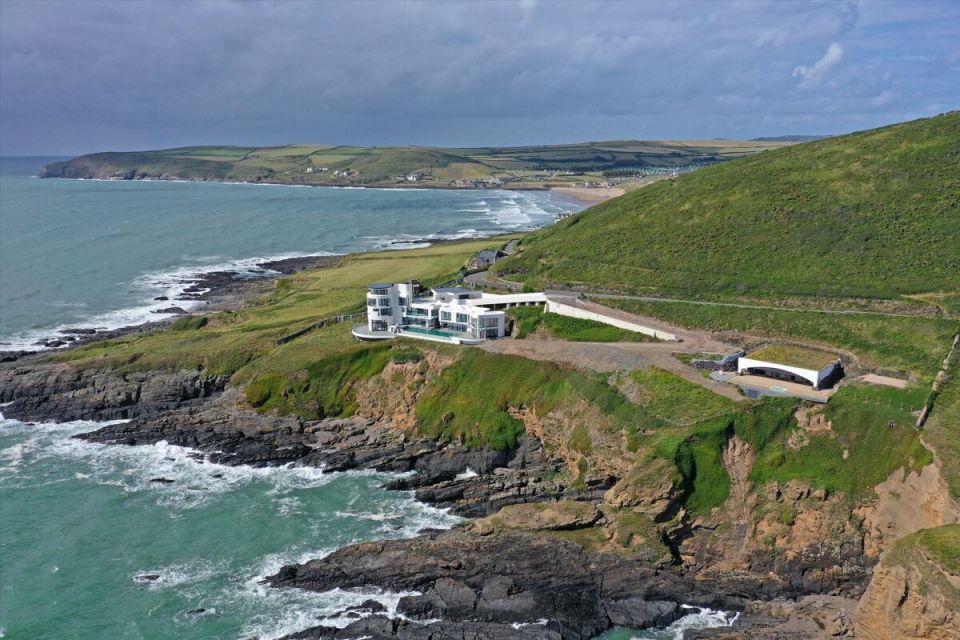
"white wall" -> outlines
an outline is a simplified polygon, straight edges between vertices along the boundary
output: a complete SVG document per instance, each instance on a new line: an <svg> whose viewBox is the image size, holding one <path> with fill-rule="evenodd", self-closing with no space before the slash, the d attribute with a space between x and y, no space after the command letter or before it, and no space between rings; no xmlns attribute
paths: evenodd
<svg viewBox="0 0 960 640"><path fill-rule="evenodd" d="M472 305L481 306L499 304L505 304L514 305L518 304L543 303L547 301L546 293L540 292L534 293L498 294L483 293L481 296L463 301Z"/></svg>
<svg viewBox="0 0 960 640"><path fill-rule="evenodd" d="M631 322L623 319L565 304L554 299L547 299L546 306L546 311L560 315L582 319L595 321L612 326L665 340L676 341L678 337L674 334L655 329L635 322Z"/></svg>
<svg viewBox="0 0 960 640"><path fill-rule="evenodd" d="M815 388L819 386L820 374L817 370L808 369L772 362L756 360L749 358L742 357L738 359L738 373L741 373L744 369L753 368L766 368L783 370L805 379L811 383Z"/></svg>

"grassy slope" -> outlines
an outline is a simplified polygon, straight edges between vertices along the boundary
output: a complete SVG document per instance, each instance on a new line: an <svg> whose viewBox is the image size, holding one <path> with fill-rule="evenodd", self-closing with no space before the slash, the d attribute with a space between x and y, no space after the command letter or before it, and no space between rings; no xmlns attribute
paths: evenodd
<svg viewBox="0 0 960 640"><path fill-rule="evenodd" d="M54 357L84 366L113 365L138 369L163 368L201 368L217 374L235 374L238 382L246 382L257 374L294 371L323 356L352 344L348 323L313 333L278 347L274 341L321 318L363 308L365 286L372 282L421 278L425 284L442 281L459 270L476 251L490 245L491 239L405 251L388 251L348 256L336 267L302 272L281 280L273 294L258 304L236 313L213 314L204 326L192 328L189 321L180 321L182 330L96 343Z"/></svg>
<svg viewBox="0 0 960 640"><path fill-rule="evenodd" d="M955 576L960 576L960 524L953 524L930 529L924 529L897 541L886 559L888 563L917 568L921 571L929 587L937 586L956 597L960 591L955 584L951 585L938 570L930 570L929 563L933 563L938 569L943 570Z"/></svg>
<svg viewBox="0 0 960 640"><path fill-rule="evenodd" d="M551 313L545 313L541 307L518 307L508 311L515 323L513 333L514 338L523 339L539 330L543 333L552 337L572 341L606 342L625 341L650 341L654 339L645 335L611 326L595 321L566 317Z"/></svg>
<svg viewBox="0 0 960 640"><path fill-rule="evenodd" d="M635 140L532 147L496 147L449 149L418 147L360 147L317 145L294 145L258 148L242 147L191 147L153 151L91 154L51 165L54 169L65 167L73 171L100 169L104 172L141 177L158 176L214 180L258 180L311 184L394 184L399 176L418 173L424 176L422 184L440 186L459 179L475 180L494 177L524 181L526 186L543 185L542 179L548 177L555 183L583 181L583 176L545 175L549 171L567 171L599 177L601 172L612 169L634 169L646 167L680 167L695 163L713 163L783 146L788 142L737 141L641 142ZM359 173L349 178L334 176L336 169L351 169ZM528 182L537 173L541 174L539 182Z"/></svg>
<svg viewBox="0 0 960 640"><path fill-rule="evenodd" d="M697 171L611 200L527 238L523 255L498 265L498 270L536 281L584 284L595 287L697 294L711 292L889 297L932 290L960 291L960 171L960 111L946 115L780 149Z"/></svg>
<svg viewBox="0 0 960 640"><path fill-rule="evenodd" d="M942 465L942 472L954 497L960 500L960 365L956 362L960 359L955 355L948 379L943 386L930 417L925 426L923 438L934 448Z"/></svg>

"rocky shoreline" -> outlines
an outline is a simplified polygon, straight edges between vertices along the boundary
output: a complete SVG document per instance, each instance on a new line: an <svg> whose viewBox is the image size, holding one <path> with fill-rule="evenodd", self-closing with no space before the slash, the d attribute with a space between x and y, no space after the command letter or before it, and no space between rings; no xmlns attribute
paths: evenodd
<svg viewBox="0 0 960 640"><path fill-rule="evenodd" d="M788 557L775 549L751 552L750 570L716 568L746 534L735 525L690 522L673 514L669 493L652 497L659 517L676 520L664 541L674 553L658 560L586 548L563 536L605 523L601 507L620 489L619 478L600 475L576 482L559 473L564 464L533 435L524 436L513 450L469 449L456 443L441 443L392 425L388 417L311 420L288 416L262 415L251 409L225 376L213 376L194 370L129 372L45 362L44 353L17 357L0 366L0 398L5 416L25 421L126 420L76 437L92 442L121 446L167 443L191 448L198 458L225 465L318 467L325 471L372 470L400 475L385 485L387 489L413 491L417 499L468 519L463 525L446 532L424 531L417 538L350 545L323 559L287 566L265 580L271 587L322 590L365 587L418 592L400 600L401 618L386 618L372 603L362 611L343 611L343 618L358 617L345 628L315 626L289 638L457 639L462 640L585 640L613 626L644 627L667 625L687 612L685 605L744 612L731 627L687 632L685 638L805 638L814 619L846 634L849 604L864 591L874 562L855 544L827 549L816 543ZM231 271L205 275L188 294L207 303L206 309L237 307L272 286L272 278L244 278ZM497 525L493 516L524 505L575 513L532 528ZM263 263L264 276L335 264L340 257L321 256ZM75 345L124 333L81 334ZM125 331L155 331L164 325L158 323ZM810 500L810 495L788 493L788 498Z"/></svg>
<svg viewBox="0 0 960 640"><path fill-rule="evenodd" d="M344 628L318 626L289 636L295 638L507 639L585 640L613 626L645 627L666 625L688 612L684 605L748 612L728 628L688 633L687 638L718 637L762 627L763 635L730 637L797 638L773 630L796 612L791 604L771 611L756 604L773 599L797 599L814 593L858 596L870 575L867 568L831 574L837 557L801 557L791 566L773 561L754 572L701 573L667 559L657 562L605 552L592 552L562 537L563 531L592 525L602 514L596 510L617 479L596 477L583 485L569 485L557 478L562 462L551 457L536 437L526 435L512 451L477 450L410 435L384 420L357 418L304 421L296 417L261 415L245 406L239 390L228 386L226 379L188 371L135 374L96 370L75 371L66 365L33 363L0 366L0 399L6 416L26 421L129 419L76 437L92 442L123 446L165 442L191 448L199 458L222 464L260 466L307 465L329 472L366 469L403 475L385 484L386 489L413 490L417 499L471 520L448 532L424 531L414 539L353 544L323 559L285 567L265 581L272 587L322 590L367 587L418 592L400 601L401 618L391 619L374 610L343 612L343 617L361 616ZM528 531L489 525L489 517L513 505L583 504L595 514L590 518Z"/></svg>
<svg viewBox="0 0 960 640"><path fill-rule="evenodd" d="M305 422L293 417L265 416L239 408L237 391L225 387L225 380L176 374L110 378L101 372L67 379L64 371L42 373L0 368L0 400L11 403L4 408L5 415L25 421L132 418L76 437L91 442L115 445L147 445L162 441L193 449L199 458L226 465L276 466L290 464L318 467L327 472L363 469L406 474L385 484L387 489L414 490L418 499L467 518L482 518L510 505L559 501L600 502L611 482L595 482L585 487L567 486L555 479L559 461L551 460L537 439L526 436L513 451L476 450L423 438L412 439L383 422L357 418ZM683 604L742 609L747 601L742 595L728 596L667 566L657 567L612 555L588 553L572 542L534 533L478 530L468 523L449 532L424 531L415 539L354 544L321 560L285 567L265 581L272 587L321 590L369 587L422 593L401 600L400 611L407 620L387 619L373 610L344 629L320 626L295 634L290 638L476 638L584 640L615 625L641 627L666 625L684 614Z"/></svg>
<svg viewBox="0 0 960 640"><path fill-rule="evenodd" d="M275 278L305 270L334 266L343 256L317 255L266 261L257 264L255 269L244 272L229 270L197 273L183 283L188 285L178 297L170 299L165 296L156 297L155 301L169 302L170 306L154 312L179 316L189 314L178 303L203 304L197 311L207 312L238 309L248 304L251 300L269 293L273 286ZM46 349L61 349L81 346L89 343L132 335L152 333L170 326L176 317L111 329L81 328L66 328L58 331L58 336L39 341L36 346ZM43 351L0 351L0 363L14 361Z"/></svg>

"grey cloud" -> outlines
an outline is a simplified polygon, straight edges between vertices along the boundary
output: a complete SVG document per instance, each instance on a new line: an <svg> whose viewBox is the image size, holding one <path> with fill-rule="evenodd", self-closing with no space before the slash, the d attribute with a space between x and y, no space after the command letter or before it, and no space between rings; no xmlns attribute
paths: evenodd
<svg viewBox="0 0 960 640"><path fill-rule="evenodd" d="M343 2L97 2L4 0L0 7L0 149L4 153L68 153L209 143L266 144L300 141L366 144L512 144L624 137L656 138L747 137L770 134L837 132L882 124L914 115L919 105L957 104L956 63L947 64L960 38L960 5L930 1L912 15L896 3L732 2Z"/></svg>

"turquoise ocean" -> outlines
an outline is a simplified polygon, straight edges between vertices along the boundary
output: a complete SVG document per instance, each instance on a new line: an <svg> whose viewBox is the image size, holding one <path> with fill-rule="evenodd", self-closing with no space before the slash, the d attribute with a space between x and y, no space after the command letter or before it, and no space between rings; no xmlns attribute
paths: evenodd
<svg viewBox="0 0 960 640"><path fill-rule="evenodd" d="M70 437L101 425L90 422L31 424L0 417L0 638L107 640L274 638L317 624L336 624L327 616L373 596L394 611L401 594L375 591L314 593L266 588L260 581L286 563L316 558L355 541L413 536L425 527L445 528L458 522L452 515L416 502L410 493L383 491L384 473L322 473L315 469L226 467L199 460L186 449L166 445L126 447L91 444ZM406 246L421 239L462 237L536 228L579 206L549 193L475 192L331 189L222 184L42 180L30 177L46 159L2 159L0 169L0 349L25 348L65 327L114 327L156 319L154 297L175 294L191 273L228 268L249 268L262 259ZM700 612L661 632L613 631L606 638L675 638L683 627L723 624L729 619L718 612Z"/></svg>

